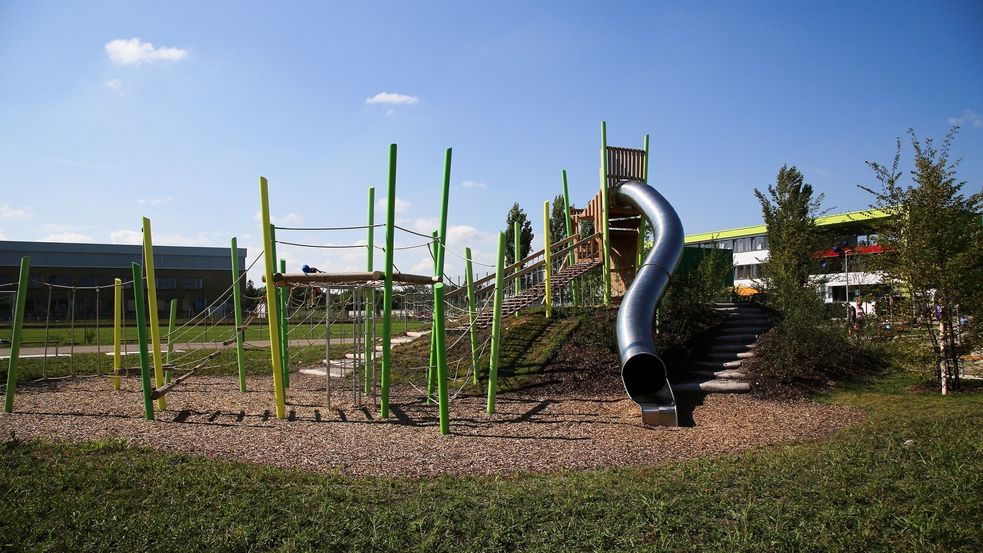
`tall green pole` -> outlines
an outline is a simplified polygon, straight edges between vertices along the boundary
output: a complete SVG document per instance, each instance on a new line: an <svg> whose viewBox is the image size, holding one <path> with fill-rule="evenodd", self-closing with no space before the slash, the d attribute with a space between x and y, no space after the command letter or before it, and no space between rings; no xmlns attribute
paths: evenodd
<svg viewBox="0 0 983 553"><path fill-rule="evenodd" d="M290 289L285 287L283 288L278 288L279 294L279 314L280 318L281 348L283 379L283 384L285 388L289 388L289 341L288 318L288 296ZM280 259L280 273L286 273L286 259Z"/></svg>
<svg viewBox="0 0 983 553"><path fill-rule="evenodd" d="M177 299L172 299L169 304L169 314L168 335L164 366L168 366L170 365L174 347L174 335L176 327ZM169 383L171 378L171 370L165 367L165 383Z"/></svg>
<svg viewBox="0 0 983 553"><path fill-rule="evenodd" d="M610 307L611 299L611 258L609 224L609 211L607 177L608 173L607 150L606 121L601 121L601 160L600 181L602 230L603 234L603 261L604 267L603 271L604 281L604 304Z"/></svg>
<svg viewBox="0 0 983 553"><path fill-rule="evenodd" d="M393 259L396 180L397 144L391 144L389 150L389 159L387 196L385 267L384 296L383 303L382 351L383 357L381 375L380 407L381 417L385 418L389 416L390 376L391 368L391 332L392 328L391 313L393 301Z"/></svg>
<svg viewBox="0 0 983 553"><path fill-rule="evenodd" d="M133 277L134 300L136 325L141 371L141 381L146 420L150 421L154 420L154 410L152 396L153 386L151 380L150 356L148 352L146 320L144 302L144 290L141 265L132 262L131 268Z"/></svg>
<svg viewBox="0 0 983 553"><path fill-rule="evenodd" d="M439 229L439 238L438 251L436 252L438 273L434 276L442 277L445 266L444 262L447 239L447 223L450 185L451 172L452 148L447 148L445 154L441 206Z"/></svg>
<svg viewBox="0 0 983 553"><path fill-rule="evenodd" d="M231 240L231 257L234 315L234 319L236 330L236 347L240 392L246 392L246 373L244 349L244 337L242 303L240 282L241 278L239 267L238 257L237 238L234 236Z"/></svg>
<svg viewBox="0 0 983 553"><path fill-rule="evenodd" d="M438 397L440 434L445 435L450 434L449 419L448 376L445 347L445 332L444 283L436 283L434 286L436 330Z"/></svg>
<svg viewBox="0 0 983 553"><path fill-rule="evenodd" d="M521 272L522 266L517 264L521 261L521 240L520 238L521 226L518 221L514 221L513 224L514 248L514 263L516 264L515 273ZM515 294L521 293L521 285L520 276L515 276L513 285L514 283ZM516 312L516 316L518 316L518 312Z"/></svg>
<svg viewBox="0 0 983 553"><path fill-rule="evenodd" d="M501 231L499 235L496 276L496 284L494 300L490 359L488 380L487 403L487 414L494 414L497 389L497 377L502 324L501 317L503 294L505 255L505 235Z"/></svg>
<svg viewBox="0 0 983 553"><path fill-rule="evenodd" d="M474 292L472 262L472 253L470 247L465 247L465 275L467 295L469 320L469 327L472 355L473 380L474 384L478 384L478 364L479 358L478 351L479 347L475 321L477 316L475 292Z"/></svg>
<svg viewBox="0 0 983 553"><path fill-rule="evenodd" d="M375 353L374 334L374 315L371 319L371 328L369 318L366 317L364 344L364 372L363 376L364 392L367 395L371 393L373 384L372 379L373 358ZM374 205L375 187L368 187L368 218L367 241L367 260L366 269L370 274L374 269ZM375 290L371 288L367 290L366 315L369 313L369 309L375 310Z"/></svg>
<svg viewBox="0 0 983 553"><path fill-rule="evenodd" d="M569 197L567 173L566 170L562 170L563 198L564 201L566 237L569 238L573 236L573 225L572 221ZM571 286L573 298L573 302L575 306L579 306L579 291L576 281ZM571 268L575 263L575 254L572 249L568 255L568 264Z"/></svg>
<svg viewBox="0 0 983 553"><path fill-rule="evenodd" d="M280 419L285 418L285 392L282 380L282 358L280 349L279 308L276 291L273 281L276 258L274 248L273 227L270 222L270 215L268 193L268 180L264 177L260 177L261 211L263 239L264 245L264 275L266 283L266 311L271 348L271 359L274 387L274 393L276 416Z"/></svg>
<svg viewBox="0 0 983 553"><path fill-rule="evenodd" d="M437 347L436 340L437 329L436 318L436 297L434 297L434 307L432 313L431 335L429 360L427 378L427 403L431 403L433 390L436 384ZM437 252L440 248L439 241L439 231L435 229L432 233L432 246L434 253L434 276L438 276L438 257Z"/></svg>
<svg viewBox="0 0 983 553"><path fill-rule="evenodd" d="M12 413L16 386L17 365L22 336L22 327L29 281L30 256L26 256L21 259L17 293L16 294L10 349L10 357L8 363L8 368L4 412Z"/></svg>

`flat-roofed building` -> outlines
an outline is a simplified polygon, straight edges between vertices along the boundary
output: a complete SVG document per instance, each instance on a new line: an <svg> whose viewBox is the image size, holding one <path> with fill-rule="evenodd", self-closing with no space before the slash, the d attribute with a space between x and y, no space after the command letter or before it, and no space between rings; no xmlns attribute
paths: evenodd
<svg viewBox="0 0 983 553"><path fill-rule="evenodd" d="M111 318L113 310L113 285L115 277L127 282L132 280L131 263L144 264L142 246L136 245L0 241L0 291L7 292L0 295L0 317L9 320L14 289L18 280L20 260L25 256L30 256L30 277L24 320L32 321L45 320L50 307L52 320L65 320L73 314L76 319L94 319L98 310L100 318ZM161 317L166 317L171 299L178 299L178 317L185 318L196 315L225 293L232 283L231 249L210 247L154 246L154 256L158 309ZM124 306L130 318L133 313L133 298L128 284ZM240 273L246 268L246 249L241 248L236 252Z"/></svg>

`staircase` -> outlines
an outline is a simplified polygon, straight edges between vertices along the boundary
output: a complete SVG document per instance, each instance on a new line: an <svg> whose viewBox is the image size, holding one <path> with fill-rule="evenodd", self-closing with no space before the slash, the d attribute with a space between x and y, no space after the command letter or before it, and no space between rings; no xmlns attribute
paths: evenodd
<svg viewBox="0 0 983 553"><path fill-rule="evenodd" d="M672 386L674 391L694 393L745 393L750 391L750 384L747 380L747 375L741 369L745 360L754 357L754 348L759 337L771 328L770 318L765 310L756 304L738 303L720 303L713 305L714 309L727 315L727 319L718 326L714 341L707 349L702 358L694 363L690 371L691 379Z"/></svg>
<svg viewBox="0 0 983 553"><path fill-rule="evenodd" d="M503 317L510 315L529 305L539 302L545 297L545 281L521 291L520 293L503 299L501 313ZM573 279L601 264L601 261L583 261L567 267L550 276L551 290L556 290L567 284ZM477 316L475 323L477 328L486 328L491 325L494 317L494 309L486 309Z"/></svg>

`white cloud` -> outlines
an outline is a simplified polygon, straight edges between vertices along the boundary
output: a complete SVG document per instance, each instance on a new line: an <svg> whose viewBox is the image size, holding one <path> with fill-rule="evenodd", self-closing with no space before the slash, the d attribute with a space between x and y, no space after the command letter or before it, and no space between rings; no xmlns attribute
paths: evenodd
<svg viewBox="0 0 983 553"><path fill-rule="evenodd" d="M138 66L147 62L162 61L179 61L187 58L189 50L172 47L165 47L155 48L151 42L144 42L139 38L135 37L128 39L115 39L105 44L105 50L111 61L118 65L133 65Z"/></svg>
<svg viewBox="0 0 983 553"><path fill-rule="evenodd" d="M104 81L104 87L113 92L122 97L130 95L132 91L129 83L119 78L115 78Z"/></svg>
<svg viewBox="0 0 983 553"><path fill-rule="evenodd" d="M92 236L70 231L63 232L50 234L40 239L40 241L51 242L80 243L88 243L93 241Z"/></svg>
<svg viewBox="0 0 983 553"><path fill-rule="evenodd" d="M30 218L32 214L30 208L22 208L10 206L11 205L5 203L0 205L0 219L23 219Z"/></svg>
<svg viewBox="0 0 983 553"><path fill-rule="evenodd" d="M403 213L407 211L411 204L408 202L398 197L397 196L394 203L395 213ZM384 197L376 202L376 211L381 211L384 215L387 207L388 197Z"/></svg>
<svg viewBox="0 0 983 553"><path fill-rule="evenodd" d="M173 198L167 197L166 198L160 197L154 197L150 198L140 198L133 202L136 205L149 205L154 206L163 204L171 202Z"/></svg>
<svg viewBox="0 0 983 553"><path fill-rule="evenodd" d="M420 233L429 234L439 226L439 219L436 217L426 217L422 218L418 218L413 221L412 227L415 231Z"/></svg>
<svg viewBox="0 0 983 553"><path fill-rule="evenodd" d="M120 229L110 233L110 239L112 244L142 244L143 240L143 236L141 231L137 231L126 229Z"/></svg>
<svg viewBox="0 0 983 553"><path fill-rule="evenodd" d="M372 105L376 104L391 105L410 105L415 104L420 100L415 96L386 92L384 91L366 99L366 104Z"/></svg>
<svg viewBox="0 0 983 553"><path fill-rule="evenodd" d="M2 232L0 232L0 240L8 240L7 236Z"/></svg>
<svg viewBox="0 0 983 553"><path fill-rule="evenodd" d="M276 226L298 226L303 224L305 220L304 217L296 213L290 212L281 216L271 215L271 223ZM258 222L262 220L262 211L257 211L254 217Z"/></svg>
<svg viewBox="0 0 983 553"><path fill-rule="evenodd" d="M972 110L965 109L959 117L950 117L947 122L951 125L959 125L961 126L970 125L977 128L983 127L983 116Z"/></svg>
<svg viewBox="0 0 983 553"><path fill-rule="evenodd" d="M461 183L462 187L467 189L478 188L482 189L487 188L486 183L478 181L470 180L466 180Z"/></svg>

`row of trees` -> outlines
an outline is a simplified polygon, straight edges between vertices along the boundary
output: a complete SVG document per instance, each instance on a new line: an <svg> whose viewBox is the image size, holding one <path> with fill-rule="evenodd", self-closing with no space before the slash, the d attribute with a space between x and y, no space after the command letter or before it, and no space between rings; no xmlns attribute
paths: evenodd
<svg viewBox="0 0 983 553"><path fill-rule="evenodd" d="M534 234L532 224L526 213L516 201L510 209L507 215L505 228L506 256L506 265L516 262L514 248L515 233L514 228L515 223L519 222L520 258L526 257L533 250L532 245ZM553 243L566 237L566 212L562 195L556 195L553 200L550 212L550 236Z"/></svg>
<svg viewBox="0 0 983 553"><path fill-rule="evenodd" d="M872 269L882 272L885 282L911 302L913 320L918 320L932 346L937 374L943 394L958 383L958 344L969 345L980 342L983 305L983 192L965 193L966 183L957 178L958 161L950 159L950 149L959 127L954 127L938 147L932 139L920 140L912 130L908 130L914 158L909 183L902 182L902 143L899 138L893 163L867 162L880 186L860 186L873 196L872 207L890 214L876 223L880 243L886 252L869 260ZM843 360L835 358L844 348L830 350L829 343L842 343L842 337L832 334L815 284L809 275L818 273L814 253L823 248L823 237L815 223L822 200L795 167L782 166L776 181L765 192L755 190L768 229L770 256L761 269L768 292L766 302L783 317L775 332L771 364L778 363L778 371L791 378ZM924 309L936 312L937 317L916 317ZM970 321L962 326L960 319Z"/></svg>

